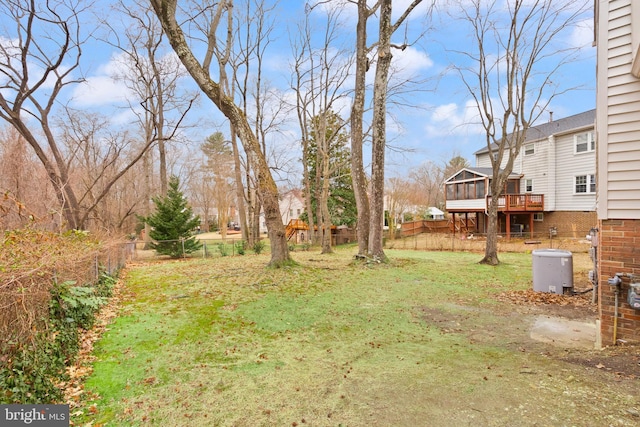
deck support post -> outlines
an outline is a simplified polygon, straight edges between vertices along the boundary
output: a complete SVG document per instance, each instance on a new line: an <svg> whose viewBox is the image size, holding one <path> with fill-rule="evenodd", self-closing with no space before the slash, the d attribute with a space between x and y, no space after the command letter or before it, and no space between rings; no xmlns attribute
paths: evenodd
<svg viewBox="0 0 640 427"><path fill-rule="evenodd" d="M534 235L534 213L530 213L530 238L533 239Z"/></svg>

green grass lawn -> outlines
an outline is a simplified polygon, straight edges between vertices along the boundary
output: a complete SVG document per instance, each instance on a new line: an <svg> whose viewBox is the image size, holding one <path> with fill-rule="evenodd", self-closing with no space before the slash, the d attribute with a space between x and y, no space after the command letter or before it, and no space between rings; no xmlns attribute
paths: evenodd
<svg viewBox="0 0 640 427"><path fill-rule="evenodd" d="M309 252L293 252L299 266L275 270L265 268L269 255L258 255L173 261L132 267L127 271L124 301L119 316L96 346L94 370L85 387L99 396L95 408L75 417L76 425L275 426L463 425L449 422L479 425L505 425L515 414L530 411L537 418L536 407L547 405L555 414L585 414L595 396L566 413L559 399L565 398L564 377L581 375L570 367L537 354L512 350L498 339L495 343L475 343L466 332L429 322L424 313L462 313L470 310L480 329L504 307L492 296L505 290L531 288L531 254L501 254L502 266L492 267L478 264L480 254L388 250L390 264L369 266L352 262L354 248L345 248L330 256ZM604 394L608 389L579 376L582 393ZM529 405L522 399L534 391L542 397ZM534 372L553 372L547 375L522 375L523 367ZM507 425L561 425L565 424L516 424Z"/></svg>

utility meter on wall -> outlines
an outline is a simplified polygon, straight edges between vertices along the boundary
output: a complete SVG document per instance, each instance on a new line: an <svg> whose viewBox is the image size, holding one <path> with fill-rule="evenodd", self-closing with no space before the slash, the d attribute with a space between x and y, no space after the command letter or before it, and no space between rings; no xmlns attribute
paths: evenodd
<svg viewBox="0 0 640 427"><path fill-rule="evenodd" d="M628 296L628 302L631 307L635 309L640 310L640 283L631 283L630 286Z"/></svg>

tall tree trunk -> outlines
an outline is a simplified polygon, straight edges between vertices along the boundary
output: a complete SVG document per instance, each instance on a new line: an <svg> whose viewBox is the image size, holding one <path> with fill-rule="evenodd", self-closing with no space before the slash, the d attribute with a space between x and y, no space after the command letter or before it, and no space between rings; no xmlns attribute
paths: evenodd
<svg viewBox="0 0 640 427"><path fill-rule="evenodd" d="M308 241L312 244L314 244L315 236L315 224L312 207L311 181L309 172L308 163L308 141L303 146L302 160L303 168L303 179L306 196L305 199L305 209L307 213L307 221L309 228L307 235Z"/></svg>
<svg viewBox="0 0 640 427"><path fill-rule="evenodd" d="M392 57L390 47L390 39L392 31L391 20L392 0L383 0L380 7L378 55L374 85L373 102L372 176L371 181L371 214L369 234L369 245L368 249L369 255L386 261L386 255L384 254L382 233L384 218L384 175L386 140L386 106L388 87L388 76Z"/></svg>
<svg viewBox="0 0 640 427"><path fill-rule="evenodd" d="M143 206L144 216L149 217L153 208L151 181L151 163L149 158L152 153L148 152L143 156L144 182L144 196L145 198ZM144 223L144 232L143 241L145 250L150 249L151 237L150 238L151 227L146 220Z"/></svg>
<svg viewBox="0 0 640 427"><path fill-rule="evenodd" d="M368 15L367 0L358 0L358 19L356 33L356 60L354 98L351 110L351 170L354 194L356 200L357 214L357 227L358 255L363 256L367 255L369 244L369 233L370 221L369 198L367 192L367 182L363 162L363 150L364 140L363 119L365 98L366 76L368 65L366 42L367 35L366 26Z"/></svg>
<svg viewBox="0 0 640 427"><path fill-rule="evenodd" d="M287 244L285 228L280 215L278 192L277 187L258 141L251 128L247 118L230 97L226 96L222 88L210 78L209 70L202 67L192 52L176 19L176 0L151 0L152 5L175 52L183 64L200 88L233 125L248 155L253 155L255 162L255 170L257 181L257 189L262 203L271 246L271 259L268 265L277 267L291 261Z"/></svg>
<svg viewBox="0 0 640 427"><path fill-rule="evenodd" d="M495 265L499 265L498 252L498 241L497 237L499 232L498 217L498 197L492 197L489 205L487 214L488 216L486 241L484 258L479 262L482 264Z"/></svg>
<svg viewBox="0 0 640 427"><path fill-rule="evenodd" d="M237 209L239 217L242 238L245 242L249 242L249 231L247 219L247 213L245 203L245 190L242 178L242 170L239 151L236 138L236 134L232 126L230 124L231 132L231 144L233 152L234 164L234 172L236 184L236 197Z"/></svg>
<svg viewBox="0 0 640 427"><path fill-rule="evenodd" d="M253 200L254 198L253 205L254 206L253 213L252 226L254 239L253 240L254 243L260 241L261 237L260 230L260 207L261 205L260 196L255 190L253 193ZM281 225L282 221L281 216L279 216ZM279 203L278 206L278 212L280 212L279 209ZM286 240L286 234L285 237Z"/></svg>
<svg viewBox="0 0 640 427"><path fill-rule="evenodd" d="M320 213L319 220L321 228L322 238L322 253L324 254L333 252L331 245L331 219L328 206L330 179L330 142L327 140L326 133L327 135L326 126L320 126L321 132L321 137L318 142L318 152L322 151L321 162L317 165L322 168L321 176L324 178L321 181L320 197L317 199ZM326 124L326 112L321 120ZM322 142L322 150L320 148Z"/></svg>

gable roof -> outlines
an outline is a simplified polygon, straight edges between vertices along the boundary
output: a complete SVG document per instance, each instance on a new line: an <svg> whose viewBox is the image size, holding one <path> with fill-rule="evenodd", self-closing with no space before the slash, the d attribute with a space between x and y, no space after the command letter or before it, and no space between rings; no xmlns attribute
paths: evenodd
<svg viewBox="0 0 640 427"><path fill-rule="evenodd" d="M435 216L438 215L444 215L444 212L436 207L435 207L431 206L433 207L428 207L426 211L427 214Z"/></svg>
<svg viewBox="0 0 640 427"><path fill-rule="evenodd" d="M525 143L542 139L547 137L590 126L595 126L596 109L593 109L582 113L534 126L530 127L527 132ZM489 149L486 146L475 152L474 155L488 153ZM491 144L491 150L497 149L497 144Z"/></svg>
<svg viewBox="0 0 640 427"><path fill-rule="evenodd" d="M279 194L279 198L281 202L282 201L286 199L289 200L296 199L302 203L304 203L304 199L303 195L302 190L298 189L292 189L290 190Z"/></svg>
<svg viewBox="0 0 640 427"><path fill-rule="evenodd" d="M477 176L487 178L492 178L493 174L493 171L491 167L467 167L457 171L456 173L443 182L447 183L451 181L462 172L467 171ZM519 179L523 175L516 173L511 172L508 179Z"/></svg>

